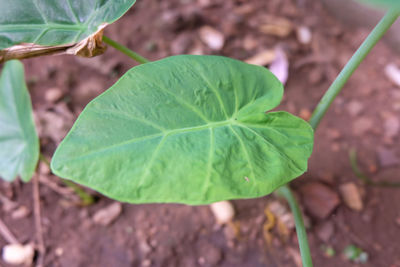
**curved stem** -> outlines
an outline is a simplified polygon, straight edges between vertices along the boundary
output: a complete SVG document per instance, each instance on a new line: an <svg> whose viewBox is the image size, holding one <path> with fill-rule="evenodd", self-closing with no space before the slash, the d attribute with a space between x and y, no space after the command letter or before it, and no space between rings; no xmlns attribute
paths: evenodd
<svg viewBox="0 0 400 267"><path fill-rule="evenodd" d="M125 46L111 39L106 36L103 36L103 41L107 44L122 52L123 53L139 63L142 64L150 62L149 60L143 57L135 52L131 50Z"/></svg>
<svg viewBox="0 0 400 267"><path fill-rule="evenodd" d="M310 124L315 130L317 127L333 101L340 92L348 80L363 60L368 54L371 50L387 31L400 15L400 10L396 9L393 9L388 11L382 19L368 36L356 52L348 62L324 95L315 109L310 119Z"/></svg>
<svg viewBox="0 0 400 267"><path fill-rule="evenodd" d="M376 44L383 36L400 15L400 10L397 9L393 10L389 10L378 24L368 36L356 52L342 70L320 101L314 111L309 121L313 129L316 130L321 120L324 116L333 101L340 92L350 77ZM313 267L312 263L311 256L301 212L297 202L287 184L277 190L277 193L287 200L294 216L296 228L303 265L303 267Z"/></svg>
<svg viewBox="0 0 400 267"><path fill-rule="evenodd" d="M303 220L302 214L296 199L288 186L285 185L277 189L276 193L282 197L284 197L289 204L289 205L294 217L297 235L299 244L303 267L313 267L310 249L308 243L307 235Z"/></svg>

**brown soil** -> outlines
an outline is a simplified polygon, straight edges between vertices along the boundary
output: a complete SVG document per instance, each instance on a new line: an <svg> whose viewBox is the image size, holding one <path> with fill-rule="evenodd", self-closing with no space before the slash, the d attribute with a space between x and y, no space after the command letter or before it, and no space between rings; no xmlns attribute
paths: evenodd
<svg viewBox="0 0 400 267"><path fill-rule="evenodd" d="M342 251L349 244L355 244L369 254L369 260L362 266L400 266L400 188L383 188L363 185L351 169L348 153L351 148L357 149L360 166L374 181L399 179L400 166L397 160L392 164L378 152L385 148L400 158L399 134L387 135L400 116L400 91L385 76L383 70L388 63L400 63L398 56L384 43L380 42L350 80L327 114L316 134L315 147L308 172L292 184L307 217L309 226L308 234L315 266L358 266L343 256ZM176 53L188 53L194 50L207 54L219 54L239 59L245 59L266 48L273 48L279 44L288 54L290 65L289 76L281 109L306 117L315 106L338 72L368 33L366 29L353 29L332 18L317 0L263 0L242 1L238 0L212 1L176 0L164 1L148 0L138 2L123 18L108 28L106 34L151 59L155 60ZM277 199L272 195L260 199L233 201L236 211L234 225L218 227L208 206L166 205L162 204L140 205L123 204L123 211L112 224L104 226L93 223L92 215L113 201L99 195L96 204L85 207L77 206L42 182L40 192L44 241L46 246L45 266L64 267L158 266L163 267L222 266L227 267L296 266L299 255L295 232L291 230L288 241L284 242L275 228L271 244L267 244L263 234L263 226L267 219L263 211L267 204ZM24 60L35 112L72 112L74 119L89 101L112 85L123 73L134 65L132 61L110 47L106 54L93 59L79 59L68 55ZM0 217L21 242L35 241L36 231L33 214L32 183L15 182L11 185L0 181L0 194L21 206L26 206L31 213L18 219L13 218L3 202ZM340 186L347 182L354 182L362 195L363 206L360 211L351 210L341 198L340 205L334 205L327 217L316 215L307 202L324 210L329 200L308 199L310 189L305 189L304 185L323 183L336 195L340 195ZM294 32L285 37L276 37L261 33L258 28L266 15L287 19L297 26L304 25L311 29L313 36L311 45L300 45ZM222 51L214 52L199 40L198 29L205 25L210 25L224 34L226 43ZM56 146L57 140L65 134L63 127L69 127L68 114L61 116L61 127L52 129L57 132L50 135L41 135L42 151L50 157ZM45 100L46 90L58 87L65 95L56 106ZM331 246L337 254L330 257L324 254L322 246ZM47 175L50 180L64 187L55 176ZM0 237L0 248L7 243ZM58 111L60 103L65 106ZM0 259L0 266L6 266ZM252 49L248 43L254 42Z"/></svg>

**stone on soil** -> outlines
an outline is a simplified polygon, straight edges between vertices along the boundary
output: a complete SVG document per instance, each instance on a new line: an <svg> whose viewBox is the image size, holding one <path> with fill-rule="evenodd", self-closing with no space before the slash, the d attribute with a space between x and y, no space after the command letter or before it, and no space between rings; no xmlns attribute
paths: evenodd
<svg viewBox="0 0 400 267"><path fill-rule="evenodd" d="M300 190L303 198L303 202L308 213L314 217L321 219L327 218L340 203L339 197L337 193L327 186L321 183L317 182L312 182L302 186Z"/></svg>
<svg viewBox="0 0 400 267"><path fill-rule="evenodd" d="M9 244L5 246L4 246L2 250L2 257L3 261L9 264L16 265L23 265L30 266L32 263L34 255L34 248L32 244L23 245L19 244Z"/></svg>
<svg viewBox="0 0 400 267"><path fill-rule="evenodd" d="M322 241L326 243L328 243L334 233L334 226L332 222L331 221L327 221L320 224L318 225L315 230L317 237Z"/></svg>
<svg viewBox="0 0 400 267"><path fill-rule="evenodd" d="M393 166L398 165L400 164L400 160L398 156L394 153L394 151L384 148L380 148L377 153L378 153L378 157L379 161L381 167L389 167Z"/></svg>
<svg viewBox="0 0 400 267"><path fill-rule="evenodd" d="M223 34L217 30L209 26L203 26L199 31L200 38L207 46L213 50L220 50L224 47L225 38Z"/></svg>
<svg viewBox="0 0 400 267"><path fill-rule="evenodd" d="M340 185L339 189L343 200L346 205L347 206L351 209L357 211L361 211L363 208L363 203L360 191L356 184L349 182L351 183L347 183Z"/></svg>
<svg viewBox="0 0 400 267"><path fill-rule="evenodd" d="M122 210L122 206L120 202L115 202L111 204L102 209L98 210L93 216L93 219L94 223L106 226L110 224L117 219L117 218L120 214Z"/></svg>
<svg viewBox="0 0 400 267"><path fill-rule="evenodd" d="M213 213L218 224L225 224L231 221L232 221L233 217L234 217L235 213L233 206L229 201L223 201L219 202L213 203L210 206L211 210Z"/></svg>

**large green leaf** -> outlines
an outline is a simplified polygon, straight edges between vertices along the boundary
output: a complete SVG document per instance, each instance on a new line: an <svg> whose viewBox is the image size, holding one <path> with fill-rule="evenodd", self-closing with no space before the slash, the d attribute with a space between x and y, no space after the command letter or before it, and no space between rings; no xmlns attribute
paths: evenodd
<svg viewBox="0 0 400 267"><path fill-rule="evenodd" d="M30 180L35 170L39 155L39 142L32 116L32 109L30 97L24 81L24 71L22 63L18 61L9 61L4 66L0 79L0 177L8 181L15 179L17 175L21 176L22 180L26 181Z"/></svg>
<svg viewBox="0 0 400 267"><path fill-rule="evenodd" d="M51 0L0 0L0 50L21 43L31 43L49 46L66 44L79 42L95 32L102 23L111 23L119 18L134 4L135 0L61 0L57 1Z"/></svg>
<svg viewBox="0 0 400 267"><path fill-rule="evenodd" d="M313 149L313 132L308 123L286 112L263 113L277 106L281 100L283 92L282 84L267 69L227 58L214 56L176 56L135 67L122 77L114 86L91 102L82 113L70 132L57 149L52 161L52 169L55 174L95 189L114 199L135 203L162 202L174 202L192 204L204 204L226 199L249 198L263 196L303 173L307 167L307 160Z"/></svg>
<svg viewBox="0 0 400 267"><path fill-rule="evenodd" d="M400 1L398 0L358 0L363 3L372 4L377 6L381 6L387 8L395 8L400 9Z"/></svg>

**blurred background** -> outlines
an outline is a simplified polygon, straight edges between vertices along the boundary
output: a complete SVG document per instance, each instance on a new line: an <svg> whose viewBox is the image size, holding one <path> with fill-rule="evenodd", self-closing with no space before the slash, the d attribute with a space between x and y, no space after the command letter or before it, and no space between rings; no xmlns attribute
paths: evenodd
<svg viewBox="0 0 400 267"><path fill-rule="evenodd" d="M312 254L315 266L400 266L400 188L393 185L385 187L365 184L354 169L355 159L350 160L349 151L356 152L359 169L374 182L399 181L400 167L399 131L400 127L400 26L394 26L384 42L379 43L352 77L323 120L316 134L314 153L311 158L308 172L291 184L304 212ZM285 110L307 119L327 88L382 15L382 11L366 7L347 0L148 0L138 0L131 10L118 21L107 28L105 34L152 60L178 54L214 54L227 56L276 69L283 77L287 77L284 99L277 110ZM120 204L89 190L96 198L95 204L84 206L77 204L77 195L52 175L45 163L41 161L39 168L41 215L46 252L44 266L59 267L170 267L219 266L223 267L302 266L292 216L285 202L273 195L257 199L231 201L235 213L228 222L220 223L209 206L166 205L162 204L140 205ZM91 59L63 56L45 57L25 60L27 82L31 95L43 151L48 159L87 103L115 83L119 77L136 63L110 47L105 54ZM37 234L34 222L32 183L0 181L0 217L21 243L34 242ZM0 237L0 248L7 242ZM7 266L0 259L0 266Z"/></svg>

